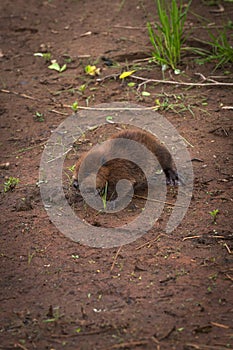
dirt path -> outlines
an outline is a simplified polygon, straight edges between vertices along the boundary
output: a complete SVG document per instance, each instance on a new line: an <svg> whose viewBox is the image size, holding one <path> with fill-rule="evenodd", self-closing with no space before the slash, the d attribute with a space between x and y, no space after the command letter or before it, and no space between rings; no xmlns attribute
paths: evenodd
<svg viewBox="0 0 233 350"><path fill-rule="evenodd" d="M0 174L1 178L0 323L0 349L57 349L157 349L210 350L233 349L233 320L232 211L232 110L221 107L232 106L232 86L186 88L178 85L146 84L137 90L138 85L128 86L128 82L141 83L133 78L123 82L116 78L123 70L136 69L135 75L151 79L162 79L161 68L142 60L149 55L150 45L145 25L155 11L154 1L88 1L69 0L63 1L17 1L1 0L0 15L1 36L0 55L1 78L0 82L1 162ZM161 104L159 112L169 120L187 142L195 176L193 194L189 209L180 225L170 234L166 234L165 226L172 209L169 205L149 232L130 244L110 249L93 248L74 242L63 235L49 219L41 199L38 184L40 162L45 143L59 124L72 113L71 105L77 100L80 106L95 106L100 103L126 101L149 107L154 105L157 98ZM221 26L233 17L233 4L223 0L223 12L218 12L219 6L209 6L206 1L193 1L187 24L194 32L190 38L204 38L208 36L200 17L193 14L204 16L215 26ZM82 152L123 126L110 124L88 132L67 156L64 168L64 187L71 202L73 193L70 186L71 173L68 169ZM134 199L134 205L120 215L97 215L77 197L75 205L79 216L97 226L116 226L133 218L143 205L141 198ZM199 73L210 76L214 65L198 66L192 56L185 56L181 77L166 71L168 80L201 82ZM48 69L49 62L33 53L50 53L60 66L67 65L67 69L61 73ZM215 71L215 80L232 83L232 73L225 74L231 67ZM13 191L4 192L4 183L11 177L19 178L20 182ZM88 65L95 65L102 70L99 77L89 77L83 69ZM170 187L166 201L174 202L175 190ZM215 222L209 213L218 210ZM96 80L109 75L115 76L101 81Z"/></svg>

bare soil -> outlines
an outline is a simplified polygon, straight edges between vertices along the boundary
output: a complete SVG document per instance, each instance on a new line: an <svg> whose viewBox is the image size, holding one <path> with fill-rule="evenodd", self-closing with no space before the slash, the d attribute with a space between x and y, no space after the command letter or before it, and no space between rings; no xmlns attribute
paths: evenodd
<svg viewBox="0 0 233 350"><path fill-rule="evenodd" d="M123 70L136 69L135 75L150 79L162 79L161 68L146 61L151 49L145 23L156 15L154 1L90 1L67 0L63 1L17 1L1 0L0 19L1 34L0 55L1 79L0 83L1 163L0 176L1 180L0 317L0 349L57 349L155 349L159 350L182 349L233 349L233 329L232 202L232 87L225 85L187 88L187 86L149 83L136 89L142 81L131 78L123 82L117 77ZM195 175L193 196L187 214L179 227L170 234L166 234L165 225L172 207L166 206L163 214L150 231L134 242L120 248L102 249L92 248L72 241L62 235L49 219L43 205L37 183L41 156L46 142L53 131L72 111L70 107L76 99L80 106L93 106L104 102L127 101L149 107L154 106L157 98L163 104L159 111L173 124L188 143ZM64 184L69 200L74 203L80 216L94 225L115 226L132 219L143 205L143 201L138 198L120 215L96 215L71 189L69 176L73 175L68 169L83 151L90 149L92 144L105 139L122 125L110 125L88 132L67 156L64 170L69 175L64 177ZM197 45L196 39L208 39L205 18L212 28L220 28L232 20L233 3L224 1L211 7L207 1L193 1L186 28L190 33L188 44ZM203 83L200 74L225 83L233 82L232 66L220 68L213 73L214 64L197 65L194 56L186 53L181 66L182 74L177 76L171 71L165 71L166 80ZM61 73L48 69L49 62L34 56L35 52L50 52L60 65L67 63L67 70ZM4 184L10 176L21 179L15 190L4 192ZM91 77L85 74L84 68L88 63L102 69L99 77ZM174 201L176 189L169 188L167 201ZM209 213L219 209L215 222ZM114 62L113 66L107 65L102 56ZM117 75L101 81L96 80L109 75ZM150 96L142 96L142 90L150 92ZM127 86L129 81L137 83L134 87ZM86 83L84 91L79 87Z"/></svg>

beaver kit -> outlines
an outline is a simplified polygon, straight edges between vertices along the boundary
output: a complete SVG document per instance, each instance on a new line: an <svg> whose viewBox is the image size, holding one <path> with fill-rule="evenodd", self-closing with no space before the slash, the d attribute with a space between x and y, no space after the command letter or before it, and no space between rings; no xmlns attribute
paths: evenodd
<svg viewBox="0 0 233 350"><path fill-rule="evenodd" d="M147 186L147 178L157 175L155 172L158 162L165 175L167 184L172 185L177 185L179 181L176 167L170 153L164 145L162 145L156 137L147 131L139 129L128 129L115 134L107 141L92 148L90 151L83 153L76 163L73 178L73 184L74 188L78 189L82 186L86 192L98 193L102 195L107 187L108 197L114 198L115 189L118 182L123 179L130 181L134 189Z"/></svg>

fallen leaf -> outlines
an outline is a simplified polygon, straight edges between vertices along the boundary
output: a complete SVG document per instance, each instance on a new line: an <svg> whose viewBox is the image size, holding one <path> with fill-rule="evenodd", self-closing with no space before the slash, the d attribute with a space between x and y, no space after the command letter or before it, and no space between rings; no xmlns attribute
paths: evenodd
<svg viewBox="0 0 233 350"><path fill-rule="evenodd" d="M136 71L134 70L130 71L126 71L121 74L119 78L122 79L123 79L131 75Z"/></svg>

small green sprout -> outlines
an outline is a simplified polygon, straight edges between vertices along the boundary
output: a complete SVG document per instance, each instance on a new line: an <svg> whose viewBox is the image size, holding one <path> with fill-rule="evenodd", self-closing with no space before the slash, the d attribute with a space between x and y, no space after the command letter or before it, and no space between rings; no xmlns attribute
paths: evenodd
<svg viewBox="0 0 233 350"><path fill-rule="evenodd" d="M107 196L108 186L108 182L106 182L104 192L101 197L103 204L104 210L106 209L107 205Z"/></svg>
<svg viewBox="0 0 233 350"><path fill-rule="evenodd" d="M109 124L114 124L113 117L111 116L107 116L106 118L106 122L111 123Z"/></svg>
<svg viewBox="0 0 233 350"><path fill-rule="evenodd" d="M76 101L71 105L71 108L75 113L78 109L78 102Z"/></svg>
<svg viewBox="0 0 233 350"><path fill-rule="evenodd" d="M219 210L217 209L214 210L209 212L209 213L213 219L213 222L216 223L216 219L219 212Z"/></svg>
<svg viewBox="0 0 233 350"><path fill-rule="evenodd" d="M67 66L65 63L63 66L61 66L59 65L56 60L52 60L51 63L52 64L48 66L49 69L58 71L60 73L64 72L66 70Z"/></svg>
<svg viewBox="0 0 233 350"><path fill-rule="evenodd" d="M4 191L5 193L9 191L13 191L16 186L19 182L20 180L17 178L13 177L9 177L9 178L4 184Z"/></svg>
<svg viewBox="0 0 233 350"><path fill-rule="evenodd" d="M77 89L82 93L84 93L85 90L87 86L85 85L87 84L83 84Z"/></svg>
<svg viewBox="0 0 233 350"><path fill-rule="evenodd" d="M71 63L72 62L72 58L69 56L68 56L64 58L64 61L67 63Z"/></svg>
<svg viewBox="0 0 233 350"><path fill-rule="evenodd" d="M43 113L37 112L36 112L34 117L35 121L40 122L44 122L45 118L44 120Z"/></svg>
<svg viewBox="0 0 233 350"><path fill-rule="evenodd" d="M72 181L72 177L69 172L68 174L65 170L64 173L67 177L70 185L72 184L73 180ZM72 173L73 173L75 168L75 164L69 167L67 167L68 170Z"/></svg>
<svg viewBox="0 0 233 350"><path fill-rule="evenodd" d="M29 251L28 256L28 265L30 265L32 261L32 260L36 253L35 252L31 253Z"/></svg>
<svg viewBox="0 0 233 350"><path fill-rule="evenodd" d="M40 57L44 58L46 62L49 62L51 59L51 53L50 52L44 53L37 52L39 53L34 53L34 56L39 57Z"/></svg>
<svg viewBox="0 0 233 350"><path fill-rule="evenodd" d="M75 259L79 259L79 255L75 254L72 254L72 258Z"/></svg>
<svg viewBox="0 0 233 350"><path fill-rule="evenodd" d="M68 168L69 171L74 172L75 166L75 164L69 167Z"/></svg>

